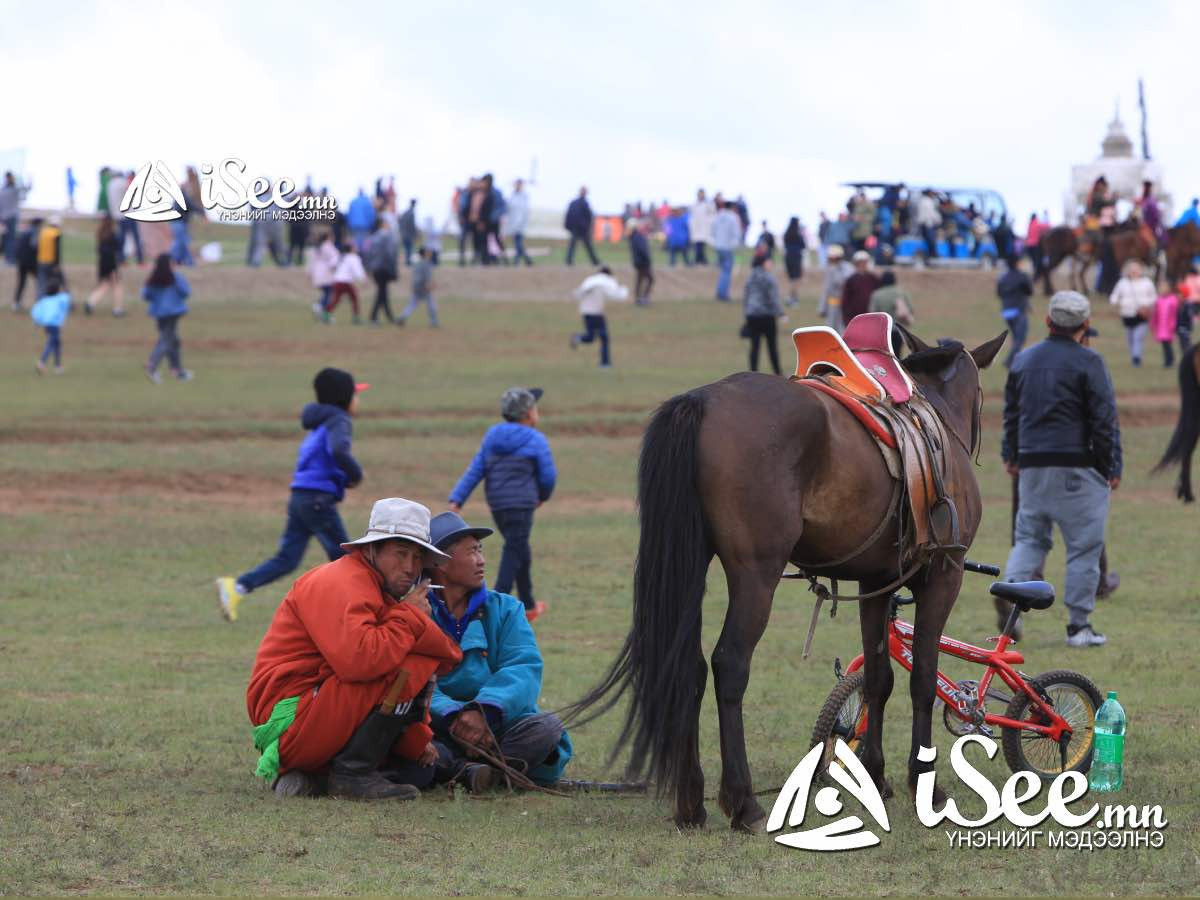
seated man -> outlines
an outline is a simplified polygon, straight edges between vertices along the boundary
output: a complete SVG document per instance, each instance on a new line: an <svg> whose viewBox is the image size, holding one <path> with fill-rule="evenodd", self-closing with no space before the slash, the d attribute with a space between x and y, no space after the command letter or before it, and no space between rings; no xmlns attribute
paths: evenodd
<svg viewBox="0 0 1200 900"><path fill-rule="evenodd" d="M483 747L539 784L555 784L572 754L571 742L560 719L552 713L540 713L535 703L541 691L543 661L522 603L510 595L488 590L484 583L485 562L480 540L494 533L489 528L472 528L455 512L443 512L431 521L431 541L445 556L434 563L433 577L442 587L429 593L434 620L461 649L462 661L447 675L439 678L431 699L439 780L459 779L470 791L483 791L498 781L498 771L480 760L474 747Z"/></svg>
<svg viewBox="0 0 1200 900"><path fill-rule="evenodd" d="M449 672L462 658L459 648L432 622L426 593L430 582L419 577L423 568L442 556L429 539L430 510L418 503L393 497L375 502L366 536L341 545L348 555L313 569L298 579L280 604L258 651L247 693L247 707L260 757L256 773L271 782L277 796L314 795L325 791L323 775L328 772L328 794L357 799L413 799L433 778L437 754L427 722L433 675Z"/></svg>

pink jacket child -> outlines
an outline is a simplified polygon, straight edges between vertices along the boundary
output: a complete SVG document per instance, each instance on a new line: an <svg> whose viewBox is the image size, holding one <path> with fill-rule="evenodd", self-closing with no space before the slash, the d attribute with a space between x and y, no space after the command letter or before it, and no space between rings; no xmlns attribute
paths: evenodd
<svg viewBox="0 0 1200 900"><path fill-rule="evenodd" d="M1177 318L1179 299L1175 293L1169 293L1157 297L1151 321L1151 325L1155 339L1163 343L1169 343L1174 341Z"/></svg>

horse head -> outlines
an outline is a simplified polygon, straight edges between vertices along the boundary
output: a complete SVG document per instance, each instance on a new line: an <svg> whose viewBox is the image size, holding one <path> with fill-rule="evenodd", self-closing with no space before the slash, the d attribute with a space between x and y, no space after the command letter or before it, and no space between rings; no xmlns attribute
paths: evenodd
<svg viewBox="0 0 1200 900"><path fill-rule="evenodd" d="M970 351L957 340L942 340L935 346L928 345L902 326L898 325L906 342L913 352L900 361L922 394L938 412L948 429L952 432L969 455L977 454L980 435L980 412L982 397L979 372L993 361L1007 337L1007 331Z"/></svg>

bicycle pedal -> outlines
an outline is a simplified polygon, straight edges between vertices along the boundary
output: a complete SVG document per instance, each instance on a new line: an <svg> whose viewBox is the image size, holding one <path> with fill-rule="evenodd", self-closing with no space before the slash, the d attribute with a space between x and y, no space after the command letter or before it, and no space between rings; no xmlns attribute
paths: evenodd
<svg viewBox="0 0 1200 900"><path fill-rule="evenodd" d="M994 734L991 728L985 724L980 724L977 728L977 733L990 738L994 738Z"/></svg>

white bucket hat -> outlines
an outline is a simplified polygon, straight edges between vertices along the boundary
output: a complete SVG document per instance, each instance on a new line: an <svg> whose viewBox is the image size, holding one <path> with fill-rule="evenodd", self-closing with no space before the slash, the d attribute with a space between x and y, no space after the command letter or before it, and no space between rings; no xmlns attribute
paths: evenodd
<svg viewBox="0 0 1200 900"><path fill-rule="evenodd" d="M450 558L431 543L430 534L431 513L428 508L417 502L401 498L387 498L376 501L372 509L366 534L362 538L339 545L345 550L383 540L400 539L409 541L423 547L431 557L437 559Z"/></svg>

